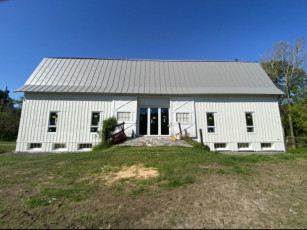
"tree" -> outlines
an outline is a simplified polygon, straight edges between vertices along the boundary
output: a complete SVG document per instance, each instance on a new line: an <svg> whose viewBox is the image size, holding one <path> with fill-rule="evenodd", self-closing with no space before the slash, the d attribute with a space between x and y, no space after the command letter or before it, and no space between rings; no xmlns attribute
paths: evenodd
<svg viewBox="0 0 307 230"><path fill-rule="evenodd" d="M4 91L0 89L0 140L16 140L19 126L20 115L21 111L21 107L13 107L16 102L16 101L9 97L9 90L6 88ZM17 104L21 105L22 101L18 101Z"/></svg>
<svg viewBox="0 0 307 230"><path fill-rule="evenodd" d="M273 45L273 47L267 50L266 54L261 58L261 64L264 69L275 85L284 92L284 95L280 97L280 107L287 117L292 143L295 143L295 134L293 124L293 117L292 105L295 99L301 97L304 93L307 81L306 78L306 73L304 69L306 64L306 55L304 49L305 42L304 38L300 38L295 40L294 46L287 42L281 41Z"/></svg>
<svg viewBox="0 0 307 230"><path fill-rule="evenodd" d="M291 113L292 111L293 119L293 125L295 128L294 133L295 131L295 135L299 136L303 136L307 137L307 98L300 100L293 103Z"/></svg>

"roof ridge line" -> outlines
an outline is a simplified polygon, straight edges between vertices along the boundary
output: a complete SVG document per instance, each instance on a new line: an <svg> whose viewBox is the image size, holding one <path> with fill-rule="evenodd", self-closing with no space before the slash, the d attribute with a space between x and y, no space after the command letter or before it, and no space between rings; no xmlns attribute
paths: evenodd
<svg viewBox="0 0 307 230"><path fill-rule="evenodd" d="M120 58L105 58L81 57L47 57L45 58L52 59L82 59L105 60L113 60L132 61L147 61L166 62L234 62L253 63L260 63L257 61L248 61L230 60L186 60L176 59L178 60L172 59L169 60L165 59L138 59Z"/></svg>

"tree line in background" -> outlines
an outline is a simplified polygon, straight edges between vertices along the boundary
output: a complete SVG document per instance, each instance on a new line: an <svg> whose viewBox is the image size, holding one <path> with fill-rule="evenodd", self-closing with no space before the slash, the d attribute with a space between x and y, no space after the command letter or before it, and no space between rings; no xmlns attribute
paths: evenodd
<svg viewBox="0 0 307 230"><path fill-rule="evenodd" d="M262 66L275 85L285 93L279 97L280 112L285 135L291 137L291 142L295 144L295 136L307 137L307 77L305 69L306 69L306 53L304 50L305 42L305 38L297 38L293 45L287 42L281 41L273 45L260 60Z"/></svg>
<svg viewBox="0 0 307 230"><path fill-rule="evenodd" d="M0 140L3 141L15 141L17 138L18 131L21 112L22 98L20 100L16 100L12 99L9 95L9 91L7 88L4 90L0 90Z"/></svg>

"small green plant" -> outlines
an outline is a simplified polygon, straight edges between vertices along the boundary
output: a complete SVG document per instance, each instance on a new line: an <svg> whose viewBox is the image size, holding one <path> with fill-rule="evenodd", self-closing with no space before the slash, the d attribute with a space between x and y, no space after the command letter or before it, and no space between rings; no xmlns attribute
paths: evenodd
<svg viewBox="0 0 307 230"><path fill-rule="evenodd" d="M112 117L105 119L102 124L102 128L100 132L98 132L101 139L101 143L93 148L94 151L103 149L104 148L112 146L112 141L109 141L107 137L109 137L114 131L116 127L117 123L117 121L115 117Z"/></svg>
<svg viewBox="0 0 307 230"><path fill-rule="evenodd" d="M203 145L200 143L192 139L192 138L188 136L184 136L181 138L187 142L187 143L191 145L195 148L201 149L206 151L210 151L210 149L207 145Z"/></svg>

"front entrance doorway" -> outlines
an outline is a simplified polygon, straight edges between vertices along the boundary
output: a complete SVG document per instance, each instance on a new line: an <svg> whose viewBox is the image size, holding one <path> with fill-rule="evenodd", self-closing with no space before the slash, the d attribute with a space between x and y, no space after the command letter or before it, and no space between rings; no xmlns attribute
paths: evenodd
<svg viewBox="0 0 307 230"><path fill-rule="evenodd" d="M139 135L169 135L169 108L149 107L142 107L140 108L139 119Z"/></svg>

